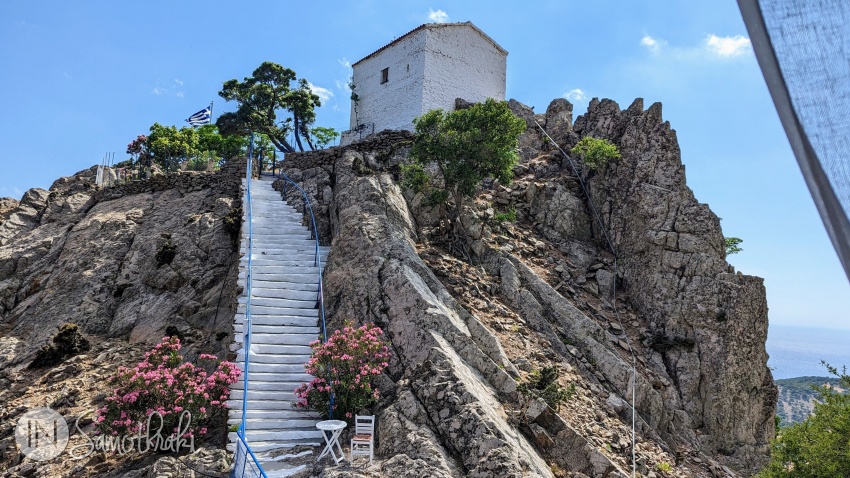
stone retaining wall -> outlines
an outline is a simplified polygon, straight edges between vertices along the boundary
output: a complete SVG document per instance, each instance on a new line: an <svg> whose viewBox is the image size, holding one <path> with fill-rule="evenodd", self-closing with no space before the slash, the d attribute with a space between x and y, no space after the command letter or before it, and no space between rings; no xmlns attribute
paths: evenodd
<svg viewBox="0 0 850 478"><path fill-rule="evenodd" d="M157 175L147 179L106 187L97 191L94 196L99 201L112 200L128 195L176 189L182 194L203 189L214 188L228 196L236 198L240 197L240 189L241 181L245 175L246 161L245 157L228 161L220 170L213 172L203 172L187 171L164 175Z"/></svg>
<svg viewBox="0 0 850 478"><path fill-rule="evenodd" d="M385 151L396 146L401 142L412 141L413 133L403 130L386 130L346 146L337 146L325 149L305 152L287 153L283 164L284 171L295 169L303 170L328 164L332 164L338 159L342 157L343 152L350 150L361 152L378 152Z"/></svg>

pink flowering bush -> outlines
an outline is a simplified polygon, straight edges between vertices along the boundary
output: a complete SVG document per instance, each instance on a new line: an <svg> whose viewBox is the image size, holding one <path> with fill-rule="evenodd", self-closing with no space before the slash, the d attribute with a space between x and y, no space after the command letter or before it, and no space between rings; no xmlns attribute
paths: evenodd
<svg viewBox="0 0 850 478"><path fill-rule="evenodd" d="M310 383L302 384L295 392L297 398L296 407L312 409L328 416L331 393L334 397L334 417L352 420L355 413L379 399L379 392L372 384L372 379L381 373L388 364L389 354L386 342L382 339L383 331L373 323L367 323L357 329L349 321L342 330L336 330L325 344L318 340L311 343L312 355L306 366L306 371L315 377Z"/></svg>
<svg viewBox="0 0 850 478"><path fill-rule="evenodd" d="M201 354L199 360L215 365L214 371L209 375L205 369L183 361L183 357L178 353L181 347L178 337L165 337L154 349L146 353L144 360L131 369L121 366L108 383L116 387L111 396L106 398L107 404L98 410L95 422L101 433L115 435L133 435L146 432L148 417L157 411L162 418L161 435L168 436L176 433L181 414L186 410L192 415L186 436L206 435L209 420L226 408L226 401L229 397L229 386L238 380L241 372L233 362L219 361L215 355ZM152 435L161 427L159 420L155 415L151 420ZM182 423L185 429L187 420L187 416Z"/></svg>

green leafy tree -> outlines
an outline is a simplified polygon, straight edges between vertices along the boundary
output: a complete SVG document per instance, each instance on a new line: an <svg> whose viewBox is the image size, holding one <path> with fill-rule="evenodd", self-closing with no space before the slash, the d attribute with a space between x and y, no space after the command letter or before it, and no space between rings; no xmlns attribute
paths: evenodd
<svg viewBox="0 0 850 478"><path fill-rule="evenodd" d="M316 126L310 129L311 135L313 136L315 143L318 148L323 149L340 137L340 133L332 128Z"/></svg>
<svg viewBox="0 0 850 478"><path fill-rule="evenodd" d="M581 156L584 160L585 164L593 171L604 169L610 159L620 158L621 156L618 147L606 139L602 139L586 136L579 141L570 151L571 154Z"/></svg>
<svg viewBox="0 0 850 478"><path fill-rule="evenodd" d="M154 123L150 130L147 141L149 150L153 154L154 162L167 169L171 169L180 164L183 160L197 156L198 148L198 135L194 128L186 127L179 129L175 126L165 126L158 123Z"/></svg>
<svg viewBox="0 0 850 478"><path fill-rule="evenodd" d="M298 82L298 88L290 91L285 98L286 105L293 116L295 135L295 140L300 150L304 150L300 140L301 136L305 139L312 151L314 148L310 134L310 128L315 121L316 116L315 112L315 108L321 105L320 98L310 89L308 81L302 78Z"/></svg>
<svg viewBox="0 0 850 478"><path fill-rule="evenodd" d="M742 239L735 237L725 237L725 248L726 256L733 254L739 253L744 250L739 246L743 241Z"/></svg>
<svg viewBox="0 0 850 478"><path fill-rule="evenodd" d="M235 79L227 80L219 94L225 100L237 102L237 111L222 114L215 123L223 134L236 134L244 136L252 131L267 135L269 139L281 152L292 152L296 150L286 139L294 131L296 144L300 150L304 150L300 140L303 136L310 145L309 127L315 120L315 108L321 105L319 97L313 93L305 79L296 81L296 73L292 70L272 62L264 62L241 82ZM291 116L287 116L283 112L288 112Z"/></svg>
<svg viewBox="0 0 850 478"><path fill-rule="evenodd" d="M518 144L518 135L527 128L525 122L512 113L505 102L488 99L483 103L478 103L467 108L448 113L440 109L431 111L414 120L415 135L410 155L418 166L406 169L408 173L421 176L420 168L433 162L439 168L441 179L428 181L430 185L441 183L442 194L431 194L435 201L445 202L451 197L454 207L449 212L449 219L455 227L465 199L473 196L484 177L493 177L506 186L512 181L514 167L519 160L516 151Z"/></svg>
<svg viewBox="0 0 850 478"><path fill-rule="evenodd" d="M771 444L771 461L757 477L761 478L791 478L850 477L850 395L827 386L814 387L818 396L813 415L806 420L780 429ZM823 362L830 374L838 377L841 389L850 389L850 376L844 367L840 373L835 367Z"/></svg>

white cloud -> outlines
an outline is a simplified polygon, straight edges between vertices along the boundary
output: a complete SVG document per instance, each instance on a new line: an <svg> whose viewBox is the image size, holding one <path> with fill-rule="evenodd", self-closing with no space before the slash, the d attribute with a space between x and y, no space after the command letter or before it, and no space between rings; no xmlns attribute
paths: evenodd
<svg viewBox="0 0 850 478"><path fill-rule="evenodd" d="M185 83L179 79L174 79L174 83L179 86L181 86Z"/></svg>
<svg viewBox="0 0 850 478"><path fill-rule="evenodd" d="M326 88L314 85L308 82L309 87L314 94L318 95L320 99L324 102L328 101L328 100L334 96L334 93L330 90Z"/></svg>
<svg viewBox="0 0 850 478"><path fill-rule="evenodd" d="M435 11L429 8L429 12L428 17L431 21L438 23L444 23L449 21L449 17L447 13L443 10L439 9Z"/></svg>
<svg viewBox="0 0 850 478"><path fill-rule="evenodd" d="M181 91L176 93L176 96L180 98L184 98L184 92Z"/></svg>
<svg viewBox="0 0 850 478"><path fill-rule="evenodd" d="M351 68L351 64L349 60L347 58L343 57L344 58L340 59L337 60L340 65L345 68Z"/></svg>
<svg viewBox="0 0 850 478"><path fill-rule="evenodd" d="M158 86L155 86L151 92L155 95L161 95L167 91L165 88L162 88Z"/></svg>
<svg viewBox="0 0 850 478"><path fill-rule="evenodd" d="M641 40L641 45L647 47L650 51L654 53L658 53L661 47L661 42L652 37L648 35L644 35Z"/></svg>
<svg viewBox="0 0 850 478"><path fill-rule="evenodd" d="M751 43L749 39L741 35L722 37L712 34L706 37L705 44L706 48L712 53L718 56L727 58L740 56L749 52L751 48Z"/></svg>
<svg viewBox="0 0 850 478"><path fill-rule="evenodd" d="M573 102L582 101L586 99L585 93L579 87L574 89L570 90L564 94L565 98Z"/></svg>

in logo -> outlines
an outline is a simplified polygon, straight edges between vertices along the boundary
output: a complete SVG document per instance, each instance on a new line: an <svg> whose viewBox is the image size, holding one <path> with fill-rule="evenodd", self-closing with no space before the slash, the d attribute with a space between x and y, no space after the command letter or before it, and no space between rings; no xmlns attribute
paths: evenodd
<svg viewBox="0 0 850 478"><path fill-rule="evenodd" d="M54 458L63 452L68 443L69 433L66 421L59 413L47 407L30 410L18 420L15 433L16 441L22 453L27 457L36 461L42 461Z"/></svg>

